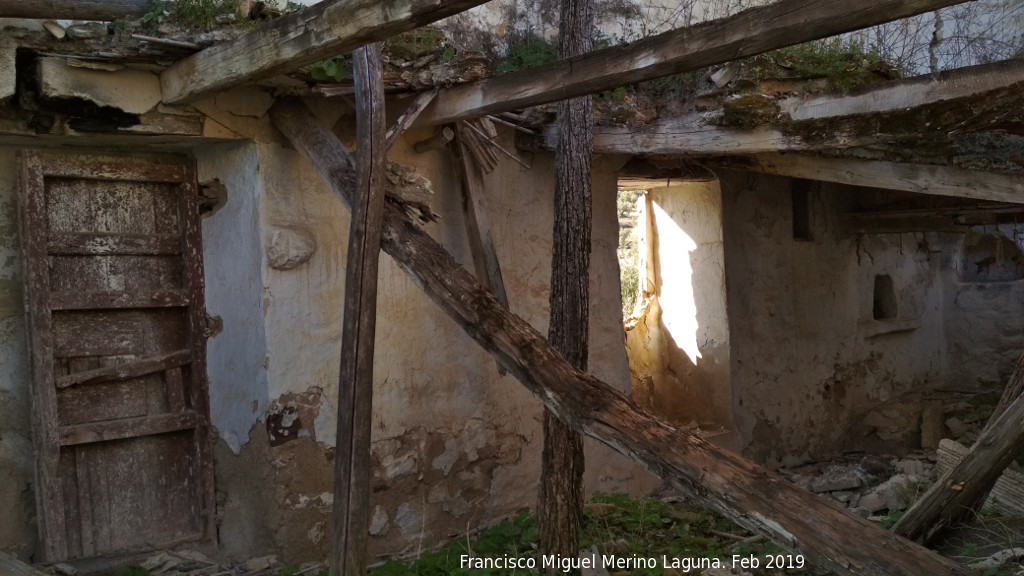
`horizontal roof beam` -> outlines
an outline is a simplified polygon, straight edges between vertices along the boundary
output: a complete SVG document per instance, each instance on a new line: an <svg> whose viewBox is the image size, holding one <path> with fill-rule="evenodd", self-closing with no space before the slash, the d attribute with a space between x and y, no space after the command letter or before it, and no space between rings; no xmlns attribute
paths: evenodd
<svg viewBox="0 0 1024 576"><path fill-rule="evenodd" d="M779 100L778 120L769 125L743 128L716 125L717 113L697 113L675 118L662 119L642 127L595 126L594 152L640 156L658 155L673 156L745 155L775 152L823 150L868 146L884 146L904 135L894 131L894 126L916 126L913 136L917 138L930 133L946 139L948 131L986 128L986 112L1019 107L1024 96L1024 61L1008 61L948 71L936 77L926 75L888 83L853 95L828 95L796 96ZM928 113L933 108L945 110L959 102L970 103L964 114L942 114ZM549 126L543 134L543 146L554 149L558 136L556 126ZM886 120L899 117L904 121L892 122Z"/></svg>
<svg viewBox="0 0 1024 576"><path fill-rule="evenodd" d="M110 21L132 17L139 17L146 12L147 0L0 0L0 18L58 19Z"/></svg>
<svg viewBox="0 0 1024 576"><path fill-rule="evenodd" d="M911 164L873 160L827 157L804 154L759 154L759 155L718 158L707 161L710 168L736 169L774 175L867 187L953 197L1024 204L1024 175L1020 174L985 172L938 165Z"/></svg>
<svg viewBox="0 0 1024 576"><path fill-rule="evenodd" d="M324 0L317 4L287 15L250 32L231 42L215 45L177 62L160 75L164 102L171 104L187 103L238 85L284 73L315 62L349 52L363 45L383 40L393 35L422 26L481 4L488 0Z"/></svg>
<svg viewBox="0 0 1024 576"><path fill-rule="evenodd" d="M624 45L612 47L542 66L445 89L418 119L418 125L437 124L538 105L705 67L934 10L964 2L960 0L781 0L769 5L750 9L730 17L664 33Z"/></svg>

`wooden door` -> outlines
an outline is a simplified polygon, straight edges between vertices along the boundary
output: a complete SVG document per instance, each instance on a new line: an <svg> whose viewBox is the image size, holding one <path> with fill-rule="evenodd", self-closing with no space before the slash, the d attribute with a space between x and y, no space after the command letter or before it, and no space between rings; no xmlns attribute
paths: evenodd
<svg viewBox="0 0 1024 576"><path fill-rule="evenodd" d="M26 152L21 154L21 238L31 359L33 436L36 453L36 496L41 547L46 562L112 554L188 541L215 539L212 460L210 448L208 394L206 380L202 257L194 163L182 157L128 157Z"/></svg>

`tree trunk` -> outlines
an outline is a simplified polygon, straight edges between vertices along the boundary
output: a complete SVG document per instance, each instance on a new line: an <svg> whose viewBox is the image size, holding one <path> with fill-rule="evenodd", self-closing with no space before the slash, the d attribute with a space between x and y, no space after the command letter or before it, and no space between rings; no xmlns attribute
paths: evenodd
<svg viewBox="0 0 1024 576"><path fill-rule="evenodd" d="M584 372L587 368L589 333L589 294L592 205L591 193L593 102L588 95L563 101L558 104L558 123L560 136L556 152L556 170L549 334L548 340L574 368ZM545 409L541 483L538 508L538 533L541 554L574 557L578 554L578 536L583 503L582 476L584 471L583 440L581 434L560 421L552 411ZM593 0L562 0L560 10L559 59L566 59L591 51L594 14ZM557 574L557 567L548 567L547 574Z"/></svg>
<svg viewBox="0 0 1024 576"><path fill-rule="evenodd" d="M385 114L379 43L358 48L352 55L356 91L357 151L353 207L347 260L338 402L338 422L336 446L332 544L329 576L352 576L365 574L369 520L370 460L374 342L379 254L386 179L384 171L387 151L385 144Z"/></svg>
<svg viewBox="0 0 1024 576"><path fill-rule="evenodd" d="M411 222L401 208L389 202L385 207L381 247L466 333L497 359L565 423L615 449L681 490L689 492L697 501L790 550L805 555L807 561L842 575L894 576L907 574L969 576L972 572L944 557L884 530L796 486L776 474L685 431L674 428L643 411L619 391L574 368L528 323L503 307L433 239ZM353 174L349 157L343 145L296 99L280 99L269 112L275 125L307 159L346 205L351 206Z"/></svg>
<svg viewBox="0 0 1024 576"><path fill-rule="evenodd" d="M965 517L975 510L1009 464L1017 457L1024 442L1024 396L1020 395L1024 387L1024 355L1018 363L994 412L980 436L961 462L936 481L931 487L906 513L892 528L893 532L907 538L927 543L944 528Z"/></svg>

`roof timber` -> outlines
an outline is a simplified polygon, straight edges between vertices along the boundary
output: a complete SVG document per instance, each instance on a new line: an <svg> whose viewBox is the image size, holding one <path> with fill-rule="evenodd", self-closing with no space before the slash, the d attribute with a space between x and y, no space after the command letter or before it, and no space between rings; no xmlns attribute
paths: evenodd
<svg viewBox="0 0 1024 576"><path fill-rule="evenodd" d="M273 76L321 60L351 51L359 47L432 22L482 4L488 0L325 0L315 5L290 14L248 33L234 41L205 49L176 63L160 75L164 103L174 104L191 102L213 93L248 82Z"/></svg>
<svg viewBox="0 0 1024 576"><path fill-rule="evenodd" d="M735 169L782 176L876 188L953 197L1024 204L1024 173L997 173L934 165L912 164L873 160L814 156L806 154L776 154L715 158L707 163L712 168Z"/></svg>
<svg viewBox="0 0 1024 576"><path fill-rule="evenodd" d="M145 13L148 0L0 0L0 18L66 19L77 20L95 20L110 21L128 17L138 17Z"/></svg>
<svg viewBox="0 0 1024 576"><path fill-rule="evenodd" d="M1019 122L1024 95L1024 61L1009 61L945 72L937 77L921 76L893 82L853 95L796 96L779 100L778 119L770 124L747 128L727 127L716 124L718 113L698 113L660 120L643 127L595 127L595 152L637 155L703 156L712 155L744 155L774 152L813 151L859 147L902 147L901 140L909 137L918 141L928 136L945 140L950 132L988 128L1011 121ZM557 127L551 126L544 131L544 146L552 149L557 141Z"/></svg>
<svg viewBox="0 0 1024 576"><path fill-rule="evenodd" d="M632 43L596 51L543 66L446 89L418 119L418 125L436 124L542 104L713 65L926 12L960 3L964 0L856 0L781 0L773 4L748 10L724 19L712 21L646 38Z"/></svg>

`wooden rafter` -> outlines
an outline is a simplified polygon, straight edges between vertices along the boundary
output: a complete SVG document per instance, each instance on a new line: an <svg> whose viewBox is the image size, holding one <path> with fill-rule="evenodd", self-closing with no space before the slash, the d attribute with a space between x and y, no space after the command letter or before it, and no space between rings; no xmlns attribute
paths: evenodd
<svg viewBox="0 0 1024 576"><path fill-rule="evenodd" d="M747 10L737 15L650 37L625 45L608 48L543 66L446 89L418 119L418 125L442 123L547 103L726 62L784 47L931 11L961 3L965 0L858 0L855 7L849 0L781 0L773 4Z"/></svg>
<svg viewBox="0 0 1024 576"><path fill-rule="evenodd" d="M530 324L507 310L441 247L396 207L386 206L382 231L382 247L428 296L565 422L613 448L690 494L698 501L786 547L804 553L810 562L844 575L941 574L951 576L968 576L971 572L952 561L882 529L798 487L775 474L686 431L674 428L643 411L614 388L572 367ZM310 162L347 207L352 205L352 162L342 143L326 128L320 126L300 101L279 100L269 113L274 123Z"/></svg>
<svg viewBox="0 0 1024 576"><path fill-rule="evenodd" d="M709 166L743 170L775 175L918 193L1024 204L1024 179L1018 174L1006 174L969 170L953 167L807 155L803 154L760 154L760 155L719 158L708 161Z"/></svg>
<svg viewBox="0 0 1024 576"><path fill-rule="evenodd" d="M160 75L164 103L176 104L191 102L211 94L248 82L266 78L354 50L360 46L385 39L393 35L422 26L481 4L488 0L325 0L315 5L285 16L253 31L232 42L210 47L176 63Z"/></svg>
<svg viewBox="0 0 1024 576"><path fill-rule="evenodd" d="M0 18L62 19L111 21L128 17L138 17L145 13L148 0L0 0Z"/></svg>

